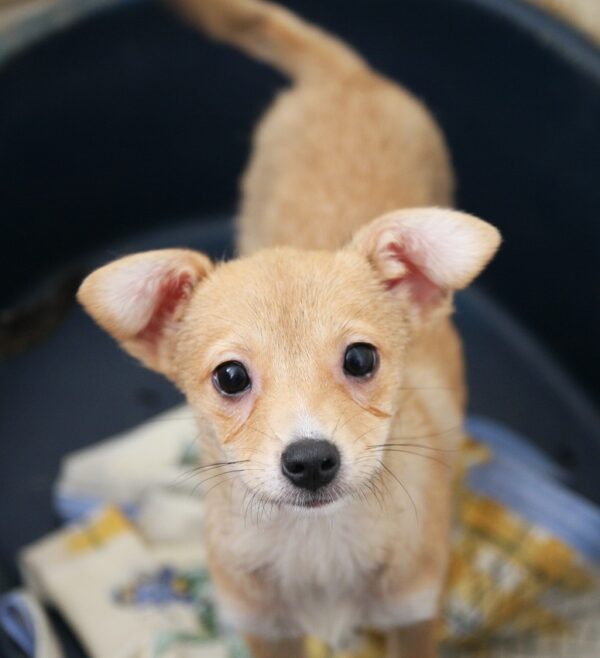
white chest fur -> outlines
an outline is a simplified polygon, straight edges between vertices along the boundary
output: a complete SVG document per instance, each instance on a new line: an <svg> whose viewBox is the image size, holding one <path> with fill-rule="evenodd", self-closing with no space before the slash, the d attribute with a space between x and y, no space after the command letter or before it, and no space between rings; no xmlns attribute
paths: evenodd
<svg viewBox="0 0 600 658"><path fill-rule="evenodd" d="M337 648L344 648L351 642L355 629L365 624L365 616L372 603L370 599L370 587L383 562L386 539L386 526L380 519L375 523L373 509L366 510L347 504L340 504L337 509L325 513L313 512L303 514L296 511L281 511L271 518L259 524L237 528L234 549L237 558L245 569L262 572L265 578L274 583L278 598L277 615L269 620L225 607L225 617L241 630L252 633L255 628L259 633L312 635Z"/></svg>

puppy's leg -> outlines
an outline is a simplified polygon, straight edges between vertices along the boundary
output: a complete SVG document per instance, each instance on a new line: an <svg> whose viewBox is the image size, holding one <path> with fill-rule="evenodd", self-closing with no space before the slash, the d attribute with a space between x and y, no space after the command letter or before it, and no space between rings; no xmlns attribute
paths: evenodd
<svg viewBox="0 0 600 658"><path fill-rule="evenodd" d="M405 627L396 629L390 632L387 637L387 658L435 658L437 655L437 624L436 620L429 620Z"/></svg>
<svg viewBox="0 0 600 658"><path fill-rule="evenodd" d="M245 640L252 654L253 658L305 658L304 643L303 639L299 638L291 639L282 639L278 640L266 639L246 635Z"/></svg>

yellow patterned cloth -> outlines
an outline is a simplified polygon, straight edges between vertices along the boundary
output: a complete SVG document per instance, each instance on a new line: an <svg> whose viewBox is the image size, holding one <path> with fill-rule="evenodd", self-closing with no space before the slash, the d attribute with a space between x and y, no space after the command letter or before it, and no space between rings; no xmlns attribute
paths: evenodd
<svg viewBox="0 0 600 658"><path fill-rule="evenodd" d="M199 456L188 448L196 444L196 424L179 409L164 415L168 423L149 423L113 440L69 457L57 493L57 509L62 513L80 510L75 523L27 548L20 557L26 577L34 591L60 609L93 658L117 658L116 647L133 642L125 658L250 658L241 638L221 628L217 622L213 592L205 562L200 531L176 542L173 533L195 528L196 514L202 516L203 500L191 499L185 474ZM466 444L456 484L456 505L448 583L440 630L442 658L600 658L600 593L596 569L600 555L600 512L590 503L568 492L555 465L532 450L526 441L493 444L487 436L489 448L472 440ZM334 654L315 639L306 640L309 658L385 658L384 639L375 633L369 633L359 654ZM146 455L143 472L129 467L128 453ZM479 437L498 430L498 424L478 420ZM164 482L182 481L180 492L164 492ZM132 511L135 522L126 517L119 507ZM148 497L148 491L158 492L158 498ZM98 506L90 513L90 499ZM510 432L500 431L504 442ZM167 517L171 532L165 535ZM105 483L100 476L110 474Z"/></svg>

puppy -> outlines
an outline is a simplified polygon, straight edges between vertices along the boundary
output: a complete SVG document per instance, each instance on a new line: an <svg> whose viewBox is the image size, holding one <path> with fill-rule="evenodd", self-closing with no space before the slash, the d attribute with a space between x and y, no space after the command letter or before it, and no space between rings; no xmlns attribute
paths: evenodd
<svg viewBox="0 0 600 658"><path fill-rule="evenodd" d="M461 345L450 320L453 292L468 285L492 257L500 242L498 230L473 216L442 208L452 202L452 173L443 137L425 107L401 87L377 74L349 47L277 6L256 0L179 0L181 12L215 38L228 42L286 72L295 84L279 95L258 128L249 167L244 177L238 241L241 258L214 264L205 255L180 248L127 256L92 273L82 284L78 297L91 316L138 360L172 380L185 394L200 426L208 487L206 541L222 617L245 636L256 658L301 658L304 635L317 636L335 648L350 648L363 628L385 631L388 657L429 658L436 654L436 624L448 561L453 457L461 441L465 397Z"/></svg>

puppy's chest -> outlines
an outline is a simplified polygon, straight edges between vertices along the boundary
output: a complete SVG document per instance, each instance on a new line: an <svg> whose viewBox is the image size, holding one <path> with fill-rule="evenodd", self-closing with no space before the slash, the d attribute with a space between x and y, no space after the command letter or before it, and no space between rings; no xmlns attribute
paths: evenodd
<svg viewBox="0 0 600 658"><path fill-rule="evenodd" d="M333 520L326 517L321 519L297 519L291 522L284 522L258 538L254 548L262 553L261 570L273 585L288 620L295 624L300 632L321 638L333 646L342 648L348 645L356 628L360 626L369 600L369 590L384 560L383 535L354 519Z"/></svg>
<svg viewBox="0 0 600 658"><path fill-rule="evenodd" d="M334 521L326 518L287 525L274 532L277 549L270 567L284 588L289 587L296 591L309 591L325 589L331 591L342 591L355 588L363 579L377 569L382 538L358 524L341 521Z"/></svg>

